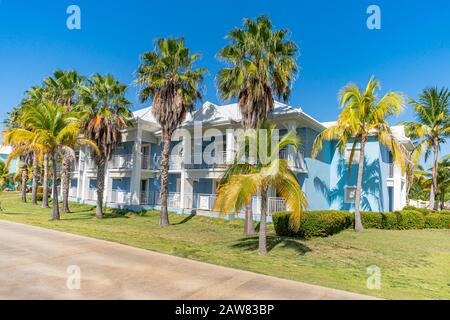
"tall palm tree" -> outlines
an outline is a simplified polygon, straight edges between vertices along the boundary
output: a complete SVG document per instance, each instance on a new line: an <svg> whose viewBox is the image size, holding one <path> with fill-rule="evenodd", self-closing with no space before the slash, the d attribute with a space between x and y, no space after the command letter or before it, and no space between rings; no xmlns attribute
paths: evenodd
<svg viewBox="0 0 450 320"><path fill-rule="evenodd" d="M349 84L341 90L339 99L342 111L338 118L337 124L328 128L320 133L316 138L313 147L312 156L316 157L322 148L323 140L338 140L338 149L342 154L346 149L348 144L352 144L352 149L350 155L348 172L350 172L353 162L354 153L359 147L359 155L357 185L355 200L355 231L359 232L364 230L361 220L360 210L361 206L362 186L364 170L365 148L369 137L376 134L380 142L392 153L394 162L404 170L407 156L406 150L403 146L394 136L386 119L388 116L397 115L403 110L404 104L404 99L401 93L393 92L389 92L379 100L376 91L380 86L379 82L372 75L364 91L362 91L354 84Z"/></svg>
<svg viewBox="0 0 450 320"><path fill-rule="evenodd" d="M15 143L17 146L9 156L8 161L27 152L29 148L35 150L39 150L39 155L48 154L52 161L52 170L53 180L52 189L53 197L52 220L60 220L56 175L57 177L57 166L58 158L66 144L79 135L81 126L80 115L74 112L67 112L66 106L49 103L44 103L31 108L27 108L21 116L21 121L27 123L27 128L15 128L4 131L4 143L7 144ZM90 140L85 142L92 145Z"/></svg>
<svg viewBox="0 0 450 320"><path fill-rule="evenodd" d="M106 163L111 159L116 149L122 142L122 130L129 125L132 114L128 108L131 103L125 97L127 86L120 83L111 75L103 76L99 74L95 74L92 78L88 80L88 84L83 88L82 97L83 110L88 113L82 132L85 137L95 142L98 147L99 152L93 155L97 166L97 199L96 216L99 220L103 218L103 205Z"/></svg>
<svg viewBox="0 0 450 320"><path fill-rule="evenodd" d="M43 80L46 87L45 97L52 102L66 106L67 111L79 111L80 107L80 93L87 78L79 75L75 70L70 71L56 70L53 75ZM71 164L75 158L74 146L68 146L64 149L62 158L61 177L62 201L62 211L66 213L70 212L69 203L69 192L71 177Z"/></svg>
<svg viewBox="0 0 450 320"><path fill-rule="evenodd" d="M142 103L152 100L152 113L161 127L163 145L161 159L161 203L160 226L168 226L169 222L167 202L168 198L168 178L170 147L170 143L173 133L184 120L187 112L193 111L195 102L201 99L200 85L207 70L193 67L200 54L191 54L189 49L185 47L184 39L167 38L157 40L155 50L147 52L142 55L141 64L136 72L137 78L135 82L140 88L139 96Z"/></svg>
<svg viewBox="0 0 450 320"><path fill-rule="evenodd" d="M445 88L440 89L434 87L424 89L417 100L410 99L410 104L414 107L416 118L416 122L402 122L406 127L406 134L416 142L416 149L425 153L425 160L427 161L432 151L434 155L433 168L433 183L430 192L430 203L429 210L435 210L435 195L438 190L438 166L439 152L441 144L445 143L450 134L450 92Z"/></svg>
<svg viewBox="0 0 450 320"><path fill-rule="evenodd" d="M308 205L307 199L300 186L295 174L290 170L288 161L279 158L279 150L283 149L288 146L292 146L296 150L299 146L300 142L299 138L295 132L291 131L276 142L275 145L272 144L276 129L275 125L267 123L263 123L261 130L255 131L257 142L265 141L265 143L258 143L257 148L257 153L260 157L256 163L251 168L248 173L238 173L233 175L224 184L220 185L215 207L222 212L234 212L238 211L253 198L255 194L259 193L261 197L261 215L259 239L259 255L267 255L267 241L266 237L268 192L271 187L285 200L287 206L292 212L291 227L295 230L299 230L301 214Z"/></svg>
<svg viewBox="0 0 450 320"><path fill-rule="evenodd" d="M274 94L279 99L288 100L291 92L291 87L298 68L296 58L298 49L295 43L287 39L288 29L273 30L272 21L266 16L259 16L256 20L244 19L244 28L234 28L226 37L230 40L230 44L219 51L218 58L228 66L219 71L217 78L218 90L223 100L237 99L242 117L241 123L245 130L256 129L267 119L268 115L274 108ZM246 205L246 214L245 233L249 235L254 234L252 207L251 202Z"/></svg>

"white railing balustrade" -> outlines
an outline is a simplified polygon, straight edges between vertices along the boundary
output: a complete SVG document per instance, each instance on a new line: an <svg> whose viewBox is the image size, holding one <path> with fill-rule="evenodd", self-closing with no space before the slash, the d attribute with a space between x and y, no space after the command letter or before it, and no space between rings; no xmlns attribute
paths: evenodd
<svg viewBox="0 0 450 320"><path fill-rule="evenodd" d="M97 199L97 189L95 188L89 188L87 194L87 200L96 201Z"/></svg>
<svg viewBox="0 0 450 320"><path fill-rule="evenodd" d="M69 190L69 197L77 197L77 187L71 187Z"/></svg>
<svg viewBox="0 0 450 320"><path fill-rule="evenodd" d="M131 153L126 155L114 155L111 160L110 164L112 169L131 169L133 164L132 157Z"/></svg>
<svg viewBox="0 0 450 320"><path fill-rule="evenodd" d="M268 200L268 208L269 214L275 213L278 212L286 211L286 204L283 198L269 197Z"/></svg>
<svg viewBox="0 0 450 320"><path fill-rule="evenodd" d="M109 194L109 201L110 203L121 204L127 204L131 203L131 196L130 192L123 191L117 190L111 190Z"/></svg>

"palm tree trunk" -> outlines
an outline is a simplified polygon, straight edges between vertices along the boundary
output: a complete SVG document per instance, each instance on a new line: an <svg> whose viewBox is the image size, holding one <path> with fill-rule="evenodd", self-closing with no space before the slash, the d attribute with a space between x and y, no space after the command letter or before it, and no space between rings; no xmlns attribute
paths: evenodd
<svg viewBox="0 0 450 320"><path fill-rule="evenodd" d="M434 143L434 156L433 173L432 171L433 178L432 185L430 193L430 199L429 210L435 210L435 195L437 190L437 186L438 166L438 150L439 146L437 140L435 140Z"/></svg>
<svg viewBox="0 0 450 320"><path fill-rule="evenodd" d="M53 199L52 204L53 202L52 209L52 216L51 220L60 220L59 205L58 197L57 178L57 154L55 151L52 155L52 187Z"/></svg>
<svg viewBox="0 0 450 320"><path fill-rule="evenodd" d="M169 134L163 132L163 146L161 164L161 184L160 197L161 201L160 220L160 226L169 226L168 205L168 176L169 164L170 144L171 138Z"/></svg>
<svg viewBox="0 0 450 320"><path fill-rule="evenodd" d="M96 214L96 218L101 219L103 219L103 205L104 191L105 173L105 169L106 159L102 156L100 157L96 157L98 169L97 178L97 199Z"/></svg>
<svg viewBox="0 0 450 320"><path fill-rule="evenodd" d="M256 233L255 228L254 230L253 214L252 205L252 201L246 205L245 210L245 217L244 230L244 234L248 236L255 235Z"/></svg>
<svg viewBox="0 0 450 320"><path fill-rule="evenodd" d="M28 177L28 167L25 163L22 167L22 189L21 191L22 203L26 203L27 202L26 193L28 192L26 192Z"/></svg>
<svg viewBox="0 0 450 320"><path fill-rule="evenodd" d="M63 156L62 167L61 178L62 198L62 210L65 214L70 212L69 205L69 200L70 176L70 168L71 160L69 156L65 155Z"/></svg>
<svg viewBox="0 0 450 320"><path fill-rule="evenodd" d="M441 202L440 203L440 210L444 210L445 208L445 190L441 190L440 194L440 198Z"/></svg>
<svg viewBox="0 0 450 320"><path fill-rule="evenodd" d="M38 155L36 151L33 154L33 163L32 182L32 204L38 205L37 204L37 194L38 166Z"/></svg>
<svg viewBox="0 0 450 320"><path fill-rule="evenodd" d="M355 198L355 231L357 232L361 232L365 229L364 228L362 224L360 209L361 208L362 188L362 184L364 168L365 152L365 146L367 138L364 134L361 139L361 143L360 154L358 174L357 182L357 186Z"/></svg>
<svg viewBox="0 0 450 320"><path fill-rule="evenodd" d="M267 189L266 191L265 189L261 191L261 218L260 222L259 241L259 255L264 256L267 254L267 234L266 236L267 230L267 199L268 201L267 193Z"/></svg>
<svg viewBox="0 0 450 320"><path fill-rule="evenodd" d="M48 154L45 154L44 156L44 160L43 187L43 193L42 208L48 208Z"/></svg>

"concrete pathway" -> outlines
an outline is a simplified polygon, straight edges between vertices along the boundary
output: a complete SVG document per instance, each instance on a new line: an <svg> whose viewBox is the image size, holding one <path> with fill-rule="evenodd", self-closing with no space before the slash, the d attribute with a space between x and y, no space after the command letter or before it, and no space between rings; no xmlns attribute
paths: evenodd
<svg viewBox="0 0 450 320"><path fill-rule="evenodd" d="M203 299L234 299L239 300L268 299L372 299L365 296L252 273L189 260L109 242L31 226L4 221L0 221L0 299L188 299L192 300ZM79 282L76 274L80 272ZM81 288L76 289L79 283Z"/></svg>

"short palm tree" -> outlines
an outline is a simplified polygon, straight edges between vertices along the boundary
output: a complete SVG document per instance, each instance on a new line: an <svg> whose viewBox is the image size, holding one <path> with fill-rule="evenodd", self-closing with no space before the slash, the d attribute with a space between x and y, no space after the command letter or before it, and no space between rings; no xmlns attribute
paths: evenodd
<svg viewBox="0 0 450 320"><path fill-rule="evenodd" d="M86 80L86 78L80 75L74 70L70 71L56 70L53 75L44 80L45 88L44 97L49 101L66 106L67 111L79 111L81 106L79 102L80 94ZM69 203L69 192L71 176L71 164L75 158L75 145L71 146L68 146L64 149L62 157L61 178L62 200L62 211L65 213L70 212Z"/></svg>
<svg viewBox="0 0 450 320"><path fill-rule="evenodd" d="M257 151L259 158L249 171L245 173L238 172L234 174L224 183L219 186L219 193L215 205L215 209L225 213L239 211L246 204L250 202L254 195L259 194L261 198L261 215L259 239L259 255L267 255L267 246L266 231L268 210L267 206L268 202L268 194L269 188L274 188L277 193L285 200L287 208L292 211L291 226L293 230L299 230L301 214L308 205L306 197L302 190L294 173L290 170L288 161L279 158L279 151L291 145L295 150L299 147L300 141L296 133L292 131L288 133L280 139L274 145L273 143L277 128L272 124L264 123L261 128L262 129L255 132L256 138L258 142Z"/></svg>
<svg viewBox="0 0 450 320"><path fill-rule="evenodd" d="M52 173L53 179L52 189L53 197L52 220L60 220L57 186L57 167L58 157L67 143L70 143L74 136L78 136L81 126L80 115L73 112L67 112L66 106L49 103L44 103L31 108L27 108L21 116L21 121L27 123L27 129L21 128L15 128L4 131L4 143L9 144L13 143L17 146L8 158L10 160L25 153L30 149L39 150L39 155L48 154L52 161ZM87 140L86 143L93 144Z"/></svg>
<svg viewBox="0 0 450 320"><path fill-rule="evenodd" d="M290 96L292 84L298 68L296 58L298 49L295 43L287 39L288 29L273 30L272 21L266 16L259 16L256 20L244 19L244 27L232 30L226 37L230 40L230 44L221 49L217 57L229 65L218 72L217 79L218 90L223 100L237 99L242 117L241 122L245 130L258 128L267 118L274 107L274 94L280 99L287 100ZM249 202L246 206L246 214L245 233L249 235L255 233L252 217L252 206Z"/></svg>
<svg viewBox="0 0 450 320"><path fill-rule="evenodd" d="M105 176L105 168L107 161L110 161L116 149L122 142L122 130L129 125L132 114L128 108L131 103L125 97L127 86L120 83L111 75L102 76L96 73L92 78L88 80L88 84L83 88L82 97L83 110L88 114L82 132L85 137L95 142L99 152L94 154L94 158L97 166L97 199L96 216L99 220L103 218L103 207Z"/></svg>
<svg viewBox="0 0 450 320"><path fill-rule="evenodd" d="M433 167L433 183L430 192L430 204L429 209L432 210L436 209L435 199L435 195L438 190L438 163L440 147L450 135L450 92L445 88L439 89L435 87L424 89L417 100L410 99L410 102L415 110L416 122L402 122L406 127L406 134L416 142L416 149L425 154L425 160L427 160L432 152L434 153Z"/></svg>
<svg viewBox="0 0 450 320"><path fill-rule="evenodd" d="M450 158L447 156L440 160L438 164L438 171L437 178L438 184L437 191L434 196L439 196L440 200L440 209L443 210L445 206L445 198L450 187ZM433 187L433 178L434 180L433 166L428 170L423 170L423 168L419 168L415 173L416 181L421 184L425 191L430 191Z"/></svg>
<svg viewBox="0 0 450 320"><path fill-rule="evenodd" d="M342 111L338 118L337 124L326 129L317 136L313 145L312 156L316 157L322 148L323 140L334 140L338 141L338 149L342 154L346 149L348 144L352 144L352 148L349 161L349 173L352 166L355 152L359 147L358 173L355 200L355 231L363 231L363 227L360 214L363 176L364 172L365 149L368 138L372 135L377 135L380 143L386 146L388 150L392 153L394 162L404 170L407 157L407 153L404 147L394 136L386 119L388 116L397 115L403 110L404 100L402 93L393 92L389 92L379 100L376 91L380 86L378 81L372 76L363 92L354 84L350 84L346 86L341 90L339 99Z"/></svg>
<svg viewBox="0 0 450 320"><path fill-rule="evenodd" d="M152 114L161 127L163 145L161 159L161 192L160 197L161 201L160 226L168 226L169 222L167 202L168 198L168 178L170 147L170 143L173 133L184 120L187 113L193 111L196 101L201 99L200 86L206 70L201 68L194 68L194 64L200 56L199 54L191 54L189 49L185 47L184 39L167 38L158 40L154 51L145 52L142 56L142 61L136 73L138 78L134 81L140 88L139 96L142 103L152 100Z"/></svg>

